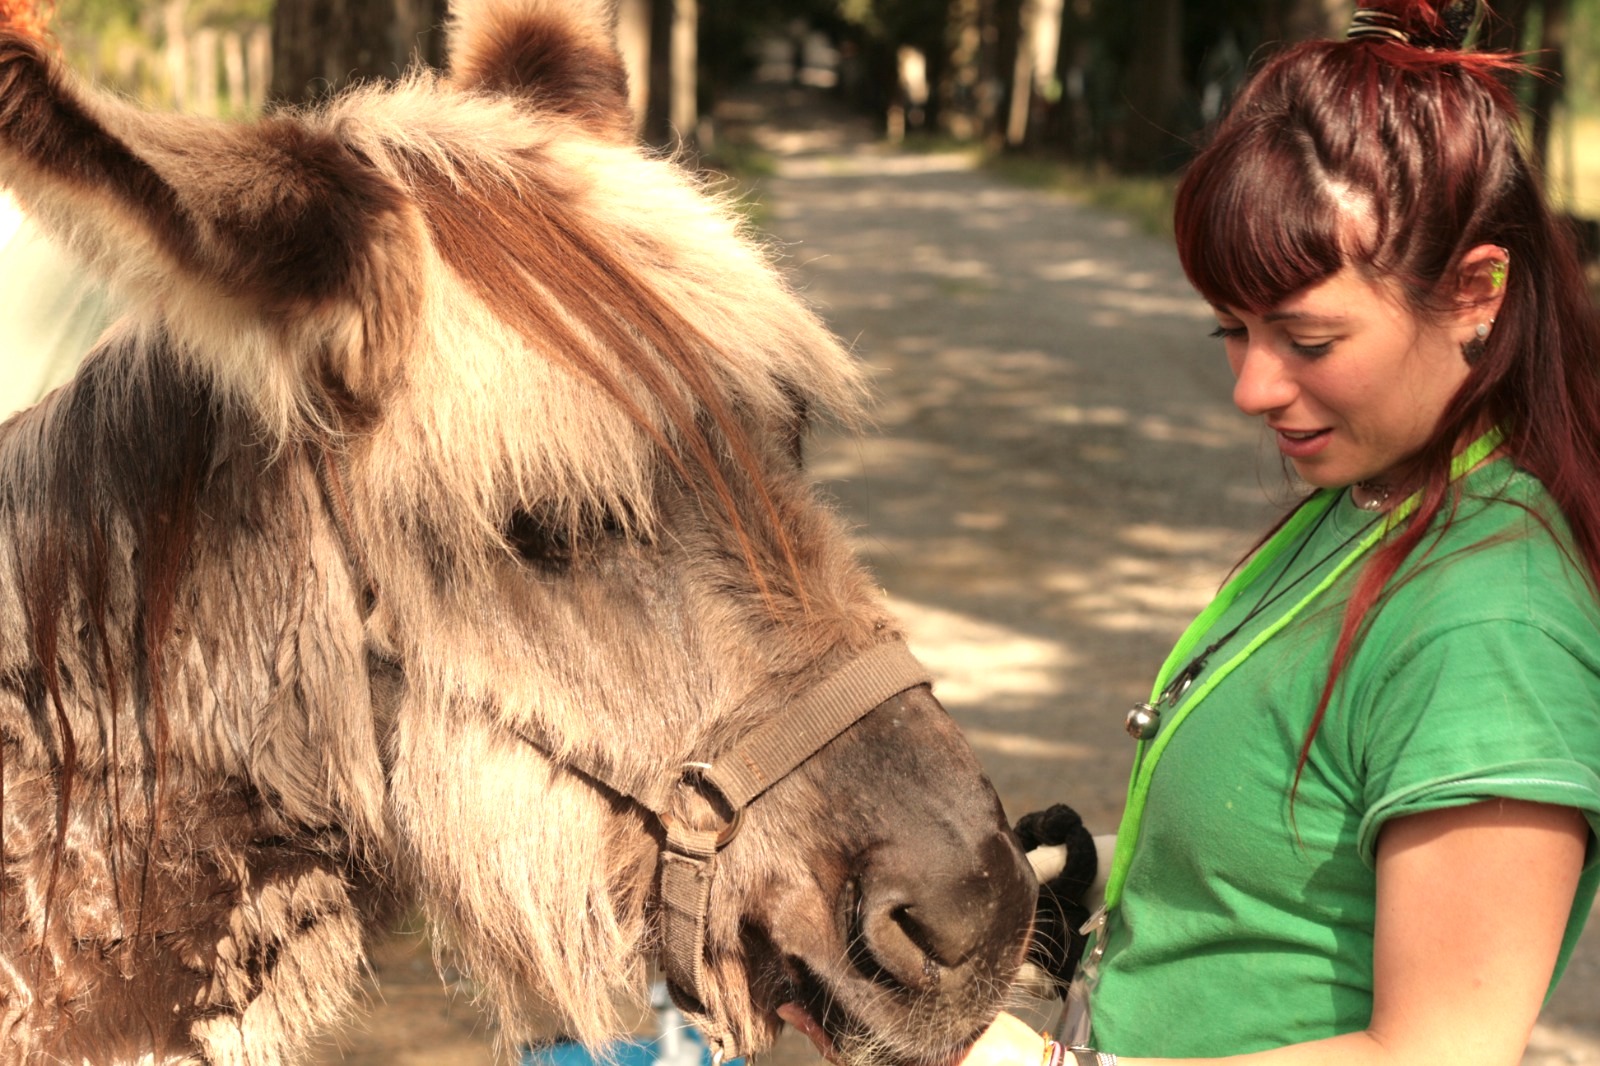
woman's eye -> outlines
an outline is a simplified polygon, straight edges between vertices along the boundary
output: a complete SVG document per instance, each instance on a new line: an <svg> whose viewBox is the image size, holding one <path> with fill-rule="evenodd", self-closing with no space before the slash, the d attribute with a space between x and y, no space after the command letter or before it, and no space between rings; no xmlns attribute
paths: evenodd
<svg viewBox="0 0 1600 1066"><path fill-rule="evenodd" d="M1304 358L1313 359L1319 358L1327 354L1333 346L1334 340L1327 340L1316 342L1304 342L1291 339L1290 344L1296 354Z"/></svg>
<svg viewBox="0 0 1600 1066"><path fill-rule="evenodd" d="M1218 324L1209 334L1210 337L1220 339L1236 339L1245 337L1248 331L1244 326L1234 327L1229 327Z"/></svg>

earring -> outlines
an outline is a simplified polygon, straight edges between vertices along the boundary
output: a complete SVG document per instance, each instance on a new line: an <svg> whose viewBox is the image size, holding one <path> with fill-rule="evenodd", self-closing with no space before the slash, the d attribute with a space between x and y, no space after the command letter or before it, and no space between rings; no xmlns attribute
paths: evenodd
<svg viewBox="0 0 1600 1066"><path fill-rule="evenodd" d="M1470 365L1475 364L1484 354L1486 347L1486 340L1490 333L1490 329L1496 320L1492 318L1486 323L1479 323L1475 329L1475 335L1470 339L1462 344L1462 351L1465 361Z"/></svg>
<svg viewBox="0 0 1600 1066"><path fill-rule="evenodd" d="M1497 260L1490 263L1490 277L1493 289L1496 293L1504 286L1508 271L1508 262Z"/></svg>

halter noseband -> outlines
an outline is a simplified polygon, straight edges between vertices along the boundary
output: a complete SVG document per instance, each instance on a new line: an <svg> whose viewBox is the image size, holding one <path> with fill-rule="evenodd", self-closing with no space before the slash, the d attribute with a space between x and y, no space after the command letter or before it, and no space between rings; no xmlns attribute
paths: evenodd
<svg viewBox="0 0 1600 1066"><path fill-rule="evenodd" d="M568 760L573 767L632 799L654 815L665 831L666 842L661 854L662 969L675 1002L705 1034L716 1063L738 1056L733 1032L712 1018L706 1004L705 939L716 853L738 833L744 809L765 790L797 768L878 705L908 689L930 682L930 675L901 640L875 646L838 669L711 762L691 764L679 772L659 779L653 787L631 791L615 786L608 775L580 759ZM719 796L728 817L710 828L693 827L670 813L673 797L682 789Z"/></svg>

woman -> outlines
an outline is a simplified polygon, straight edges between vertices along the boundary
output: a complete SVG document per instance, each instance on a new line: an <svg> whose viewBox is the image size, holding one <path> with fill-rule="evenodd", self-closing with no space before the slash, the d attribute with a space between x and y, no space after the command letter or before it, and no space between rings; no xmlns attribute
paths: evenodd
<svg viewBox="0 0 1600 1066"><path fill-rule="evenodd" d="M1300 44L1257 73L1181 184L1175 229L1185 272L1214 309L1241 411L1264 421L1299 476L1317 490L1271 535L1180 643L1129 725L1143 737L1108 889L1109 909L1090 1007L1093 1051L1061 1049L1005 1015L974 1045L966 1066L1189 1060L1279 1064L1514 1065L1594 901L1600 860L1600 336L1575 254L1518 148L1516 108L1497 76L1511 60L1458 51L1471 14L1403 0L1369 0L1348 41Z"/></svg>

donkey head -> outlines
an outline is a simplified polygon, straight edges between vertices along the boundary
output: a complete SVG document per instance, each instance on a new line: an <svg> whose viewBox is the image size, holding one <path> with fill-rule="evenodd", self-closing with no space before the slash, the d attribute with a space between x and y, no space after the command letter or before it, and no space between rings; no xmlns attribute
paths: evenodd
<svg viewBox="0 0 1600 1066"><path fill-rule="evenodd" d="M32 41L0 31L0 182L123 292L131 309L70 385L0 434L1 516L18 580L0 589L8 633L28 634L4 648L5 817L32 835L7 834L4 960L11 1046L112 1062L162 1050L270 1062L343 1004L383 900L415 892L514 1040L529 1036L553 1007L567 1031L595 1042L617 1033L616 997L635 994L671 920L660 871L670 826L708 827L721 849L701 880L708 919L686 965L701 976L680 992L728 1050L759 1051L777 1035L779 1009L820 1023L845 1056L933 1062L953 1055L985 1025L1016 966L1032 906L1032 883L981 768L927 688L911 679L873 694L855 722L778 781L762 781L734 828L717 777L748 741L854 661L900 636L799 461L811 418L859 414L859 369L785 287L726 207L677 168L634 147L607 3L477 0L456 13L451 69L238 126L141 112L81 89ZM154 1003L118 1020L119 995Z"/></svg>

